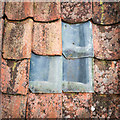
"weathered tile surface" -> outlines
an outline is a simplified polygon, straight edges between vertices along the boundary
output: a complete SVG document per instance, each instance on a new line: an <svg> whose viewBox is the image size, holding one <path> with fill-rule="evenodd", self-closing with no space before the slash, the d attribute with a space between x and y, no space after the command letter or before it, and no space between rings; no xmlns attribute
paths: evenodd
<svg viewBox="0 0 120 120"><path fill-rule="evenodd" d="M62 105L61 94L34 94L30 93L28 99L28 113L27 118L61 118L62 116Z"/></svg>
<svg viewBox="0 0 120 120"><path fill-rule="evenodd" d="M31 2L6 2L5 11L5 13L8 18L8 19L13 20L19 20L24 19L28 17L33 17L33 3Z"/></svg>
<svg viewBox="0 0 120 120"><path fill-rule="evenodd" d="M2 57L1 73L1 90L3 93L14 94L27 94L28 85L29 79L29 74L30 60L25 59L21 61L8 60L4 60Z"/></svg>
<svg viewBox="0 0 120 120"><path fill-rule="evenodd" d="M120 61L103 61L95 59L94 66L94 91L100 94L120 94L120 75L119 77L120 72L119 74L120 70L119 72L120 66Z"/></svg>
<svg viewBox="0 0 120 120"><path fill-rule="evenodd" d="M18 95L17 96L13 95L2 94L2 104L1 102L2 106L2 118L8 118L6 119L11 118L25 118L25 114L26 102L27 97L26 96L22 96Z"/></svg>
<svg viewBox="0 0 120 120"><path fill-rule="evenodd" d="M4 25L2 24L4 24L4 20L2 19L0 19L0 52L2 49L2 43L3 33L3 29Z"/></svg>
<svg viewBox="0 0 120 120"><path fill-rule="evenodd" d="M61 22L59 19L58 21L49 23L40 23L34 22L34 28L33 39L32 50L35 54L42 55L62 55L62 46L61 31Z"/></svg>
<svg viewBox="0 0 120 120"><path fill-rule="evenodd" d="M4 12L4 8L5 2L1 2L0 0L0 18L3 17Z"/></svg>
<svg viewBox="0 0 120 120"><path fill-rule="evenodd" d="M3 57L7 59L15 59L30 58L31 56L31 47L32 33L33 21L31 19L27 19L27 20L20 22L12 22L6 21L5 24L5 29L3 43Z"/></svg>
<svg viewBox="0 0 120 120"><path fill-rule="evenodd" d="M77 93L79 94L75 93L63 93L63 97L62 106L63 114L62 118L90 118L90 113L91 115L90 111L91 105L91 99L92 95L91 97L92 94L86 93Z"/></svg>
<svg viewBox="0 0 120 120"><path fill-rule="evenodd" d="M119 110L120 102L119 95L100 95L94 94L93 97L92 104L92 108L91 106L92 110L92 118L98 118L96 119L101 118L105 118L118 119L120 118L119 114Z"/></svg>
<svg viewBox="0 0 120 120"><path fill-rule="evenodd" d="M120 37L120 24L108 26L101 26L93 24L93 35L94 51L95 57L96 57L100 59L107 59L109 60L120 59L120 39L119 41Z"/></svg>
<svg viewBox="0 0 120 120"><path fill-rule="evenodd" d="M37 21L46 21L44 22L48 21L52 21L60 18L60 3L58 2L35 2L33 7L34 11L34 20Z"/></svg>
<svg viewBox="0 0 120 120"><path fill-rule="evenodd" d="M93 20L95 23L102 24L109 24L118 23L120 20L120 9L119 5L120 7L120 2L93 2Z"/></svg>
<svg viewBox="0 0 120 120"><path fill-rule="evenodd" d="M89 21L87 20L91 19L92 15L92 2L62 2L61 5L61 16L64 21L71 23L75 23ZM87 0L89 1L91 0Z"/></svg>

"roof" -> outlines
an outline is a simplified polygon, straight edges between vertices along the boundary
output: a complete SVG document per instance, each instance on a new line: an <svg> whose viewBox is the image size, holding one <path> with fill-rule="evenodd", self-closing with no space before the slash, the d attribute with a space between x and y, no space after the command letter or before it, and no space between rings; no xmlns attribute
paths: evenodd
<svg viewBox="0 0 120 120"><path fill-rule="evenodd" d="M91 117L94 118L119 118L118 110L120 107L120 103L118 94L120 94L120 28L120 2L107 2L109 3L101 2L71 2L73 3L64 2L8 2L5 4L0 2L1 6L0 17L0 53L2 57L1 60L1 76L2 108L2 117L5 118L66 118L81 118L84 116L87 118ZM92 23L94 51L94 93L77 93L47 94L37 94L31 93L28 89L29 83L29 79L30 61L32 51L37 55L60 56L62 55L62 40L61 23L63 20L65 23L74 24L79 23L77 24L86 23L88 20Z"/></svg>

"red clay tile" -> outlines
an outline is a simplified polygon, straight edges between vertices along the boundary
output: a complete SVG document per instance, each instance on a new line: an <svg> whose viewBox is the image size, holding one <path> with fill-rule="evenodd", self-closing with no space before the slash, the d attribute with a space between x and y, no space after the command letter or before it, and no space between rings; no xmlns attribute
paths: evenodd
<svg viewBox="0 0 120 120"><path fill-rule="evenodd" d="M119 95L106 95L94 94L93 97L92 108L91 106L92 110L92 118L97 118L97 119L101 118L105 118L118 119L119 118L118 114L119 110L118 112L118 107L120 104Z"/></svg>
<svg viewBox="0 0 120 120"><path fill-rule="evenodd" d="M61 5L61 15L63 20L70 23L74 23L83 22L87 21L92 18L92 2L62 2Z"/></svg>
<svg viewBox="0 0 120 120"><path fill-rule="evenodd" d="M94 23L100 24L104 24L104 25L108 24L112 24L117 23L120 21L120 9L119 5L120 7L120 2L93 2L93 19Z"/></svg>
<svg viewBox="0 0 120 120"><path fill-rule="evenodd" d="M120 62L120 61L103 61L95 59L94 66L94 91L99 94L120 94L120 83L118 82L120 82L119 78L120 80L119 76Z"/></svg>
<svg viewBox="0 0 120 120"><path fill-rule="evenodd" d="M4 60L2 57L1 73L1 90L3 93L14 94L25 94L23 95L27 94L28 85L29 79L29 72L30 64L30 60L25 59L21 61L8 60Z"/></svg>
<svg viewBox="0 0 120 120"><path fill-rule="evenodd" d="M33 118L61 118L62 116L62 105L61 94L34 94L30 93L28 99L28 113L27 118L30 118L28 119Z"/></svg>
<svg viewBox="0 0 120 120"><path fill-rule="evenodd" d="M0 0L0 18L3 17L4 11L5 2L1 2Z"/></svg>
<svg viewBox="0 0 120 120"><path fill-rule="evenodd" d="M3 43L3 57L7 59L17 59L30 58L31 56L31 47L32 33L33 21L31 19L27 19L27 20L20 22L12 22L6 21L5 24L5 29Z"/></svg>
<svg viewBox="0 0 120 120"><path fill-rule="evenodd" d="M8 19L13 20L19 20L24 19L28 17L33 17L33 3L31 2L6 2L5 11L5 13L8 18Z"/></svg>
<svg viewBox="0 0 120 120"><path fill-rule="evenodd" d="M96 58L103 59L111 60L120 59L120 39L119 41L120 37L120 24L108 26L102 26L93 24L93 35L94 49L94 53Z"/></svg>
<svg viewBox="0 0 120 120"><path fill-rule="evenodd" d="M77 93L79 94L75 93L63 93L63 99L62 104L63 110L63 114L62 118L90 118L91 113L90 112L91 106L91 102L92 94L88 93Z"/></svg>
<svg viewBox="0 0 120 120"><path fill-rule="evenodd" d="M2 19L0 19L0 52L2 49L2 42L3 32L3 28L4 20Z"/></svg>
<svg viewBox="0 0 120 120"><path fill-rule="evenodd" d="M35 54L42 55L62 55L62 46L61 31L61 22L59 19L58 21L50 23L42 23L34 22L33 40L32 49L32 50Z"/></svg>
<svg viewBox="0 0 120 120"><path fill-rule="evenodd" d="M52 21L60 18L60 3L58 2L35 2L33 7L34 11L34 20L37 21L46 21L44 22L48 21Z"/></svg>
<svg viewBox="0 0 120 120"><path fill-rule="evenodd" d="M26 103L27 97L26 96L16 95L18 96L12 95L2 94L2 118L8 118L6 119L11 118L25 118L25 113Z"/></svg>

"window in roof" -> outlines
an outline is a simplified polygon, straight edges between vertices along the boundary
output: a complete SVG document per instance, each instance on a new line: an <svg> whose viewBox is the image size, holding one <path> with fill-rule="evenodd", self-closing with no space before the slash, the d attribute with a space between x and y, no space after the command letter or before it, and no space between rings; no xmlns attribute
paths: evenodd
<svg viewBox="0 0 120 120"><path fill-rule="evenodd" d="M31 58L30 73L30 79L29 86L30 90L34 93L61 93L62 91L67 92L93 92L93 84L92 79L93 81L92 75L93 77L92 70L92 63L93 51L92 32L92 27L91 22L82 23L78 24L68 24L63 22L62 25L62 31L63 51L63 55L61 56L40 56L33 53L32 54Z"/></svg>
<svg viewBox="0 0 120 120"><path fill-rule="evenodd" d="M92 63L93 51L92 32L92 27L91 22L89 22L78 24L68 24L63 22L62 25L62 31L63 49L63 75L62 90L65 92L91 92L93 91L92 72Z"/></svg>
<svg viewBox="0 0 120 120"><path fill-rule="evenodd" d="M62 81L62 57L60 56L43 56L35 55L33 52L32 54L30 64L30 75L29 86L30 90L34 93L61 93L62 91L62 87L61 89L62 85L61 83Z"/></svg>

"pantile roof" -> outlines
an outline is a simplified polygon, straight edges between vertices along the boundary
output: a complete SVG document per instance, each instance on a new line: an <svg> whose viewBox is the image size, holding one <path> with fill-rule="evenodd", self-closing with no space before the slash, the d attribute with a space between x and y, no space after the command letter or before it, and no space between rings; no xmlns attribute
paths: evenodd
<svg viewBox="0 0 120 120"><path fill-rule="evenodd" d="M1 79L2 113L2 118L69 118L115 118L120 119L119 113L120 103L119 97L120 91L120 6L120 2L70 2L72 3L64 2L9 2L5 3L0 1L0 14L0 47L1 63L0 68L1 70L0 75ZM30 61L32 51L37 55L44 56L62 56L62 46L62 21L70 25L78 23L79 24L83 23L91 22L92 26L94 51L94 78L93 76L94 84L94 93L70 93L52 94L54 93L46 94L42 94L40 93L36 94L29 90L29 81ZM53 74L55 73L53 70Z"/></svg>

